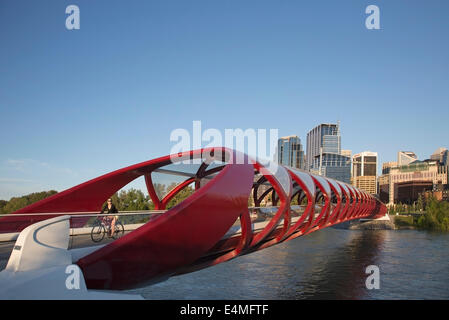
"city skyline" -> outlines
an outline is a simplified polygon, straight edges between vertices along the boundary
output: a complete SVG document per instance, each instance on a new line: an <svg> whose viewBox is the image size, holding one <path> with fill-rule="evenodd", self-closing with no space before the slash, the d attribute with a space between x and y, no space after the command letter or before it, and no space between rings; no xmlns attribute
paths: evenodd
<svg viewBox="0 0 449 320"><path fill-rule="evenodd" d="M341 3L318 1L307 3L288 1L278 4L267 1L214 3L203 1L188 4L183 2L118 2L77 0L82 21L79 30L67 30L65 24L67 2L57 2L44 6L37 2L7 1L0 4L0 39L5 50L0 50L0 117L3 121L0 127L0 200L49 189L61 191L107 172L170 153L170 133L177 128L191 129L192 121L201 120L206 127L223 131L227 128L279 128L279 137L296 134L304 141L306 132L318 124L341 121L342 149L351 149L353 153L369 150L379 152L378 164L395 160L398 150L411 150L421 159L425 159L441 146L448 147L449 131L445 129L449 115L448 42L443 40L449 28L447 17L448 1L419 2L415 1L380 2L381 30L367 30L365 24L367 3L352 1Z"/></svg>
<svg viewBox="0 0 449 320"><path fill-rule="evenodd" d="M438 147L434 152L420 159L412 150L401 150L397 151L397 161L388 161L382 162L378 161L378 153L368 150L362 151L355 154L351 155L352 151L342 149L340 130L340 121L336 123L322 123L311 129L307 135L307 142L306 149L308 150L305 155L308 160L315 157L314 153L319 149L338 155L344 154L351 159L350 178L350 182L347 182L370 193L379 195L379 191L385 183L385 179L388 175L391 167L395 170L400 170L404 169L408 171L416 165L420 172L422 169L420 164L424 162L433 162L436 160L441 166L439 170L442 175L447 175L448 169L449 150L443 146ZM314 167L307 164L305 171L337 179L332 174L327 174L325 171L320 173ZM300 140L299 135L292 135L279 138L278 143L278 149L284 142L294 138ZM428 175L424 175L424 180L435 187L436 176L432 178ZM390 201L384 199L389 205L393 204L392 200L397 192L390 191ZM417 175L407 176L403 181L412 181L411 177L422 179L419 174ZM326 134L330 134L334 139L330 140L326 143ZM278 163L283 163L282 157L278 156ZM364 158L369 160L370 164L365 164ZM441 180L441 175L439 177L444 185L447 178ZM325 133L321 133L323 125L325 129ZM364 169L370 171L364 173ZM318 137L320 142L315 141ZM344 181L342 178L336 180ZM389 189L393 190L391 184ZM390 168L386 171L385 172L385 168ZM295 167L293 164L289 166Z"/></svg>

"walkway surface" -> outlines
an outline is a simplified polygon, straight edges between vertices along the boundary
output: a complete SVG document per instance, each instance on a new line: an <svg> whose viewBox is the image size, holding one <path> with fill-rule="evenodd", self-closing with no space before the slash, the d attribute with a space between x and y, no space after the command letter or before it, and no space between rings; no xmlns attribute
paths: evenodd
<svg viewBox="0 0 449 320"><path fill-rule="evenodd" d="M92 241L90 233L89 234L81 235L71 236L70 243L69 245L71 249L73 248L77 248L93 246L105 244L112 242L115 239L105 237L101 242L95 243ZM0 242L0 271L5 269L14 246L15 241L8 242ZM125 234L127 233L129 232L125 232Z"/></svg>

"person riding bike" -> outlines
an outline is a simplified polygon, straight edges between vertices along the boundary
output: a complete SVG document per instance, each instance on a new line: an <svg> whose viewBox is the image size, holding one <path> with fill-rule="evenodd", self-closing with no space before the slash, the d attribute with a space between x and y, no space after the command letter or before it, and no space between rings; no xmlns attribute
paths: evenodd
<svg viewBox="0 0 449 320"><path fill-rule="evenodd" d="M107 214L114 213L118 213L118 211L114 204L113 205L112 200L110 197L107 201L107 202L103 207L101 211L101 215L102 214L106 212ZM110 215L112 216L107 216L107 218L111 219L111 229L110 227L111 232L112 233L107 236L111 236L114 235L115 229L115 224L118 218L118 216L116 215L114 216Z"/></svg>

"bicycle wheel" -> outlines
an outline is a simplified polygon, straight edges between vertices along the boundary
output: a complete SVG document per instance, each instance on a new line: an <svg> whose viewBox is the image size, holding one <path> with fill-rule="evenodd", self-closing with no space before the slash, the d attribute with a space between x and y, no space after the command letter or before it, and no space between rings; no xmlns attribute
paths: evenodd
<svg viewBox="0 0 449 320"><path fill-rule="evenodd" d="M100 222L96 222L92 228L91 233L91 238L93 242L98 242L102 241L105 235L106 231L104 227Z"/></svg>
<svg viewBox="0 0 449 320"><path fill-rule="evenodd" d="M117 221L115 224L115 227L114 234L111 236L115 239L117 239L124 235L124 227L122 223Z"/></svg>

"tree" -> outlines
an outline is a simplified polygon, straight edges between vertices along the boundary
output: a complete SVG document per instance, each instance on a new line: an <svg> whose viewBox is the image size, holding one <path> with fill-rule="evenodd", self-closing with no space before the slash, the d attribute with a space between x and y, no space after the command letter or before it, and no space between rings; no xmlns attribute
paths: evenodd
<svg viewBox="0 0 449 320"><path fill-rule="evenodd" d="M154 189L157 196L160 200L164 197L167 191L166 189L166 185L165 184L155 183L154 185Z"/></svg>
<svg viewBox="0 0 449 320"><path fill-rule="evenodd" d="M133 211L150 210L154 209L154 204L150 200L149 196L145 196L143 191L132 188L128 190L122 190L118 193L111 196L112 201L116 207L120 211Z"/></svg>
<svg viewBox="0 0 449 320"><path fill-rule="evenodd" d="M168 203L165 209L169 209L185 200L188 197L192 194L193 194L195 190L189 185L184 188L175 195ZM170 185L169 185L167 189L169 191L174 189L177 185L178 184L174 183Z"/></svg>
<svg viewBox="0 0 449 320"><path fill-rule="evenodd" d="M4 200L0 200L0 214L3 213L3 207L9 202L5 200Z"/></svg>
<svg viewBox="0 0 449 320"><path fill-rule="evenodd" d="M51 191L45 191L41 192L33 193L20 197L14 197L10 199L7 203L2 206L1 211L2 213L7 214L13 212L14 212L27 206L34 203L49 197L57 193L57 191L53 190L49 190Z"/></svg>
<svg viewBox="0 0 449 320"><path fill-rule="evenodd" d="M292 200L291 198L290 204L293 205L298 205L298 198L296 195Z"/></svg>
<svg viewBox="0 0 449 320"><path fill-rule="evenodd" d="M416 208L420 213L424 208L424 203L423 199L422 194L419 194L417 203Z"/></svg>
<svg viewBox="0 0 449 320"><path fill-rule="evenodd" d="M426 212L418 219L417 224L418 228L437 231L449 231L449 203L444 201L437 201L433 196L427 201Z"/></svg>
<svg viewBox="0 0 449 320"><path fill-rule="evenodd" d="M248 199L248 207L253 207L255 206L254 201L252 194L253 193L251 193Z"/></svg>
<svg viewBox="0 0 449 320"><path fill-rule="evenodd" d="M132 188L128 190L121 190L117 195L117 193L111 196L112 201L118 210L119 212L130 211L137 211L154 210L154 204L150 200L149 196L145 196L143 191ZM121 216L120 219L123 223L127 224L132 223L143 223L148 221L148 215L133 215Z"/></svg>

